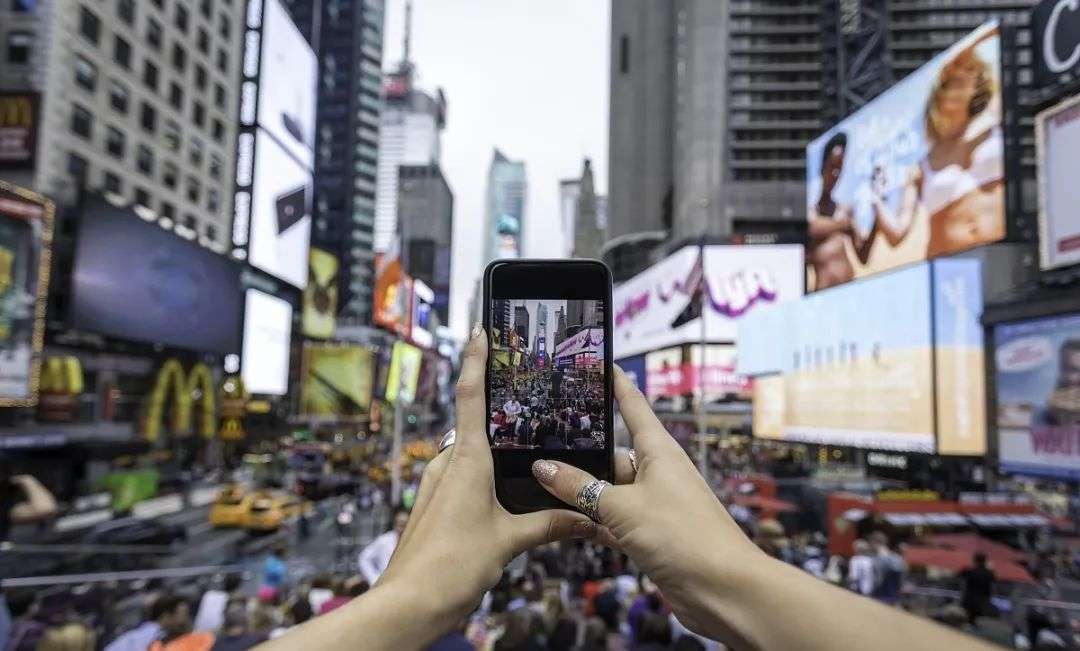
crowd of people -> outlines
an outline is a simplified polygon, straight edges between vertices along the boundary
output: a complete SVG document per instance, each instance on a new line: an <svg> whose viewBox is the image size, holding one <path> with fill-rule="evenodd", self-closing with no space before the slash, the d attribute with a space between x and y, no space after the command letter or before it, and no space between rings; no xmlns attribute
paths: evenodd
<svg viewBox="0 0 1080 651"><path fill-rule="evenodd" d="M495 371L496 377L492 383L491 410L489 417L489 436L496 447L512 448L575 449L602 449L605 441L604 422L604 386L599 365L560 368L550 366L527 369L503 369Z"/></svg>

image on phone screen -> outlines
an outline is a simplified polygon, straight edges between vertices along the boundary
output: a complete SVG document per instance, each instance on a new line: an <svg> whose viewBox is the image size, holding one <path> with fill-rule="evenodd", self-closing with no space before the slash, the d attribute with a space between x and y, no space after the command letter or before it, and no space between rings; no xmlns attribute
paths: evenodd
<svg viewBox="0 0 1080 651"><path fill-rule="evenodd" d="M491 361L489 367L490 392L488 430L491 446L496 449L604 450L606 443L604 304L601 300L564 299L494 299L491 304Z"/></svg>

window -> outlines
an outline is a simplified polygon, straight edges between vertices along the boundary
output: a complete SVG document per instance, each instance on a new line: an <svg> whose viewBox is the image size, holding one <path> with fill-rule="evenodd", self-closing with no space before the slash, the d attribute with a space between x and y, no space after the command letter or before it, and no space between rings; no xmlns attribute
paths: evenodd
<svg viewBox="0 0 1080 651"><path fill-rule="evenodd" d="M202 141L200 138L192 136L190 140L189 147L189 160L190 164L197 167L202 165L203 160L204 150Z"/></svg>
<svg viewBox="0 0 1080 651"><path fill-rule="evenodd" d="M93 44L97 45L100 37L100 20L96 14L83 5L80 9L80 15L79 30L81 35Z"/></svg>
<svg viewBox="0 0 1080 651"><path fill-rule="evenodd" d="M222 121L218 119L214 119L212 129L212 135L215 141L222 143L225 137L224 130L224 125Z"/></svg>
<svg viewBox="0 0 1080 651"><path fill-rule="evenodd" d="M170 162L163 163L162 182L167 188L175 190L178 183L178 168L174 163Z"/></svg>
<svg viewBox="0 0 1080 651"><path fill-rule="evenodd" d="M155 108L151 105L142 101L140 111L140 124L143 129L149 133L153 133L156 131L157 119L157 113Z"/></svg>
<svg viewBox="0 0 1080 651"><path fill-rule="evenodd" d="M146 32L146 41L155 49L160 50L162 46L162 27L159 22L152 18L148 18Z"/></svg>
<svg viewBox="0 0 1080 651"><path fill-rule="evenodd" d="M200 0L199 9L201 15L208 20L211 18L211 10L212 4L211 0Z"/></svg>
<svg viewBox="0 0 1080 651"><path fill-rule="evenodd" d="M130 69L131 65L131 46L125 39L118 35L114 35L114 39L113 60L125 69Z"/></svg>
<svg viewBox="0 0 1080 651"><path fill-rule="evenodd" d="M179 151L180 148L181 136L180 128L176 121L170 119L165 121L164 130L164 137L169 150L173 152Z"/></svg>
<svg viewBox="0 0 1080 651"><path fill-rule="evenodd" d="M177 4L175 7L174 20L174 24L182 33L186 34L189 27L189 14L187 8L181 4Z"/></svg>
<svg viewBox="0 0 1080 651"><path fill-rule="evenodd" d="M207 191L207 200L206 207L208 211L217 212L220 207L220 197L219 192L216 188L212 188Z"/></svg>
<svg viewBox="0 0 1080 651"><path fill-rule="evenodd" d="M87 140L91 139L93 126L93 116L89 110L77 104L73 104L71 123L71 131Z"/></svg>
<svg viewBox="0 0 1080 651"><path fill-rule="evenodd" d="M159 208L159 215L163 218L165 218L175 222L175 206L169 202L161 200Z"/></svg>
<svg viewBox="0 0 1080 651"><path fill-rule="evenodd" d="M172 50L172 55L171 59L173 68L177 71L183 73L186 67L187 57L186 50L178 43L174 43Z"/></svg>
<svg viewBox="0 0 1080 651"><path fill-rule="evenodd" d="M197 232L197 220L194 215L189 213L185 215L184 220L184 225L188 228L192 230Z"/></svg>
<svg viewBox="0 0 1080 651"><path fill-rule="evenodd" d="M134 23L135 17L135 0L117 0L117 15L126 23L130 25Z"/></svg>
<svg viewBox="0 0 1080 651"><path fill-rule="evenodd" d="M216 227L212 224L206 224L205 231L206 237L211 240L217 240L217 231Z"/></svg>
<svg viewBox="0 0 1080 651"><path fill-rule="evenodd" d="M144 61L144 66L142 79L145 86L150 89L156 92L158 87L159 71L157 66L148 60Z"/></svg>
<svg viewBox="0 0 1080 651"><path fill-rule="evenodd" d="M76 55L74 70L74 78L77 85L90 92L94 92L96 88L98 76L97 68L91 61L80 55Z"/></svg>
<svg viewBox="0 0 1080 651"><path fill-rule="evenodd" d="M196 203L199 201L201 193L201 185L197 177L189 176L186 183L187 197L191 202Z"/></svg>
<svg viewBox="0 0 1080 651"><path fill-rule="evenodd" d="M154 5L160 9L163 8L164 2L164 0L151 0L151 1Z"/></svg>
<svg viewBox="0 0 1080 651"><path fill-rule="evenodd" d="M219 83L214 83L214 102L216 107L224 110L226 106L226 92L224 86Z"/></svg>
<svg viewBox="0 0 1080 651"><path fill-rule="evenodd" d="M205 55L209 52L209 37L207 31L200 27L197 31L197 37L196 42L198 50Z"/></svg>
<svg viewBox="0 0 1080 651"><path fill-rule="evenodd" d="M200 90L205 90L207 85L207 70L201 64L195 64L195 81L196 87Z"/></svg>
<svg viewBox="0 0 1080 651"><path fill-rule="evenodd" d="M11 0L11 11L18 13L27 13L33 11L35 4L34 0Z"/></svg>
<svg viewBox="0 0 1080 651"><path fill-rule="evenodd" d="M118 194L122 194L122 181L119 176L110 172L105 172L104 176L103 187L106 192L110 192Z"/></svg>
<svg viewBox="0 0 1080 651"><path fill-rule="evenodd" d="M209 161L209 174L212 179L220 180L223 166L223 162L220 156L216 154L211 154Z"/></svg>
<svg viewBox="0 0 1080 651"><path fill-rule="evenodd" d="M192 119L195 124L200 127L205 127L206 113L205 106L198 101L194 101L192 105Z"/></svg>
<svg viewBox="0 0 1080 651"><path fill-rule="evenodd" d="M31 53L33 35L29 32L21 31L13 31L8 34L7 41L7 61L14 64L25 63L29 62Z"/></svg>
<svg viewBox="0 0 1080 651"><path fill-rule="evenodd" d="M223 13L219 13L219 35L224 39L229 39L231 28L231 22L227 14Z"/></svg>
<svg viewBox="0 0 1080 651"><path fill-rule="evenodd" d="M68 160L67 170L78 182L77 184L81 187L84 183L88 170L88 163L86 159L73 152L69 153Z"/></svg>
<svg viewBox="0 0 1080 651"><path fill-rule="evenodd" d="M169 104L174 108L178 110L182 110L183 104L183 89L178 83L170 81L168 97Z"/></svg>
<svg viewBox="0 0 1080 651"><path fill-rule="evenodd" d="M153 151L147 145L141 144L137 147L136 164L138 171L145 175L150 176L153 174L154 164L154 158Z"/></svg>
<svg viewBox="0 0 1080 651"><path fill-rule="evenodd" d="M224 49L220 48L217 51L216 64L217 68L220 72L225 73L228 71L228 54Z"/></svg>
<svg viewBox="0 0 1080 651"><path fill-rule="evenodd" d="M146 208L150 208L150 195L148 191L143 188L136 188L135 193L135 204Z"/></svg>
<svg viewBox="0 0 1080 651"><path fill-rule="evenodd" d="M112 78L109 83L109 102L112 109L120 113L126 114L128 110L129 98L129 92L127 87L122 83Z"/></svg>
<svg viewBox="0 0 1080 651"><path fill-rule="evenodd" d="M121 131L109 125L106 134L106 150L109 154L118 159L123 159L126 143L126 135Z"/></svg>
<svg viewBox="0 0 1080 651"><path fill-rule="evenodd" d="M620 63L620 73L627 73L629 70L629 37L625 34L620 37L619 59Z"/></svg>

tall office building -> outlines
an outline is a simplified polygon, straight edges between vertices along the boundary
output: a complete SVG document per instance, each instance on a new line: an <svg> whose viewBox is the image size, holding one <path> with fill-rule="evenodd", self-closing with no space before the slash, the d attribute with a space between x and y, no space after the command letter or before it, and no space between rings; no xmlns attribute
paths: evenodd
<svg viewBox="0 0 1080 651"><path fill-rule="evenodd" d="M581 188L580 179L564 179L559 181L559 200L560 220L563 236L563 248L562 253L563 257L573 257L575 223L577 218L577 206Z"/></svg>
<svg viewBox="0 0 1080 651"><path fill-rule="evenodd" d="M454 196L438 164L404 165L398 167L398 191L397 210L400 233L403 241L404 261L410 275L423 281L434 290L434 307L442 325L448 324L451 281Z"/></svg>
<svg viewBox="0 0 1080 651"><path fill-rule="evenodd" d="M1026 25L1033 0L867 0L857 3L809 0L675 0L661 3L629 0L612 3L609 135L609 215L604 256L619 281L654 262L664 242L679 242L705 235L763 234L798 235L805 222L805 145L858 105L841 106L837 46L842 20L864 13L868 21L844 25L855 33L869 33L877 50L869 57L850 57L839 64L849 70L858 63L868 100L985 21L998 16L1007 24ZM1018 35L1022 46L1031 41L1023 28Z"/></svg>
<svg viewBox="0 0 1080 651"><path fill-rule="evenodd" d="M583 170L579 187L579 193L574 223L572 256L576 258L598 258L605 239L605 228L601 221L605 216L600 212L607 207L603 196L596 196L591 161L586 158L583 165Z"/></svg>
<svg viewBox="0 0 1080 651"><path fill-rule="evenodd" d="M483 237L484 264L498 258L516 258L522 256L526 182L524 162L510 160L499 150L495 148L487 179L485 223Z"/></svg>
<svg viewBox="0 0 1080 651"><path fill-rule="evenodd" d="M1 176L67 203L74 201L80 188L107 191L153 212L161 224L218 251L226 251L231 227L241 41L246 3L196 0L34 2L18 0L0 5L0 41L7 46L0 54L0 90L40 94L35 164L33 170L5 171Z"/></svg>
<svg viewBox="0 0 1080 651"><path fill-rule="evenodd" d="M530 331L530 315L525 305L517 305L514 311L514 329L517 333L521 344L527 349Z"/></svg>
<svg viewBox="0 0 1080 651"><path fill-rule="evenodd" d="M381 108L384 0L284 0L293 20L319 56L319 77L315 156L315 188L311 244L335 254L340 260L339 287L339 316L345 322L367 325L371 320L372 300L376 187L376 169L379 152L379 127Z"/></svg>
<svg viewBox="0 0 1080 651"><path fill-rule="evenodd" d="M539 360L544 358L547 352L547 333L548 311L547 305L541 302L537 304L536 325L536 331L532 353L535 359Z"/></svg>

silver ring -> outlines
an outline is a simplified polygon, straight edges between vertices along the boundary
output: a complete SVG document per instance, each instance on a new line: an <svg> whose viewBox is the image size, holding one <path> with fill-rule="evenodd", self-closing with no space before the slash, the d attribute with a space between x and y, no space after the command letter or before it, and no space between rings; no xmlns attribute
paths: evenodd
<svg viewBox="0 0 1080 651"><path fill-rule="evenodd" d="M456 437L456 428L452 428L445 433L440 442L438 448L438 452L440 453L455 443Z"/></svg>
<svg viewBox="0 0 1080 651"><path fill-rule="evenodd" d="M606 488L612 484L602 480L593 480L582 487L577 496L576 502L579 509L592 520L599 521L598 508L599 500L601 495Z"/></svg>
<svg viewBox="0 0 1080 651"><path fill-rule="evenodd" d="M628 451L628 456L630 463L635 475L638 473L638 464L635 449L631 448Z"/></svg>

